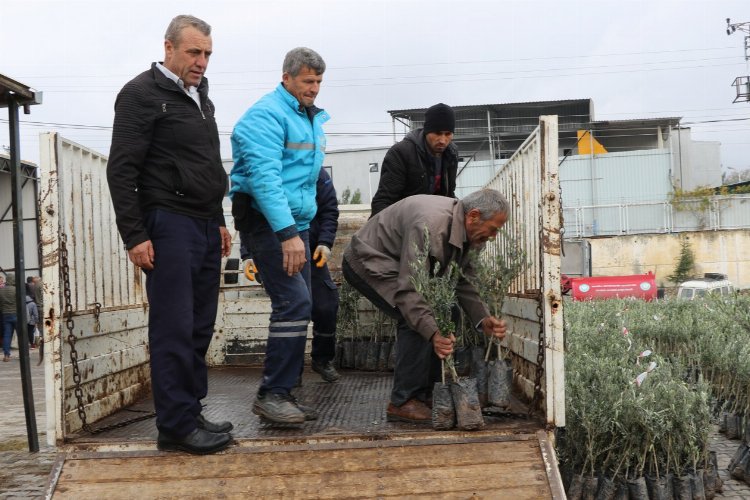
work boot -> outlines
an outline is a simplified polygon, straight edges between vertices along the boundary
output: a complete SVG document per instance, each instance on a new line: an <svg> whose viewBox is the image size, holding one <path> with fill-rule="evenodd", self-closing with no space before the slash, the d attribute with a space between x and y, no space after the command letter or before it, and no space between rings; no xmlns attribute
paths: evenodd
<svg viewBox="0 0 750 500"><path fill-rule="evenodd" d="M274 423L287 424L298 424L305 422L305 416L302 410L296 405L292 396L287 394L278 394L269 392L264 394L258 394L252 408L252 412Z"/></svg>
<svg viewBox="0 0 750 500"><path fill-rule="evenodd" d="M232 442L232 438L229 434L223 433L216 434L200 428L196 428L186 436L181 438L176 438L160 431L158 435L157 444L157 449L165 451L184 451L193 454L203 455L214 453L226 448Z"/></svg>
<svg viewBox="0 0 750 500"><path fill-rule="evenodd" d="M204 430L214 433L227 433L233 429L233 423L226 421L216 422L216 423L209 421L200 413L196 418L197 427Z"/></svg>
<svg viewBox="0 0 750 500"><path fill-rule="evenodd" d="M340 374L336 370L334 366L332 361L329 361L320 363L313 360L311 363L311 367L314 372L318 373L322 377L324 381L331 383L336 381L340 379Z"/></svg>
<svg viewBox="0 0 750 500"><path fill-rule="evenodd" d="M392 403L389 403L386 413L388 422L399 421L418 424L430 423L432 419L432 413L425 403L416 399L411 399L400 406L396 406Z"/></svg>

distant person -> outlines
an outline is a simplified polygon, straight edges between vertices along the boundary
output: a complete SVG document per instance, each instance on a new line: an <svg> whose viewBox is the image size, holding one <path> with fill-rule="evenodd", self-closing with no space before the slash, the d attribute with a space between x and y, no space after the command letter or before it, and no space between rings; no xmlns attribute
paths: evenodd
<svg viewBox="0 0 750 500"><path fill-rule="evenodd" d="M423 195L413 196L396 203L371 218L352 238L344 253L342 268L345 279L388 316L397 320L396 363L390 400L386 412L387 420L417 423L431 422L430 398L433 385L439 375L433 372L435 361L451 354L455 340L454 332L439 332L433 312L424 297L416 291L411 279L418 246L423 249L425 229L429 234L431 244L427 261L430 273L438 263L443 273L455 261L462 274L456 288L457 300L477 329L498 339L505 338L506 322L492 316L469 280L474 273L471 263L470 249L482 250L489 239L494 237L507 220L509 208L505 197L496 190L484 189L473 193L461 200Z"/></svg>
<svg viewBox="0 0 750 500"><path fill-rule="evenodd" d="M212 337L217 310L222 256L229 256L231 239L223 218L222 201L227 188L227 178L222 165L214 105L208 96L208 82L204 76L212 50L211 27L205 22L192 16L180 15L172 20L165 34L163 63L157 62L123 87L116 100L113 133L107 173L118 229L127 249L131 262L145 271L149 310L149 343L153 398L156 411L156 425L159 431L157 445L161 450L180 450L195 454L213 453L227 447L232 439L229 433L234 426L229 422L210 422L202 414L201 400L207 395L208 382L205 356Z"/></svg>
<svg viewBox="0 0 750 500"><path fill-rule="evenodd" d="M3 280L4 286L0 288L0 314L2 314L3 348L4 357L2 361L7 362L11 360L11 345L14 331L18 333L17 316L17 307L15 281L15 273L8 273Z"/></svg>
<svg viewBox="0 0 750 500"><path fill-rule="evenodd" d="M43 319L44 315L43 300L43 286L41 278L42 277L36 276L33 278L34 292L33 297L38 309L40 319Z"/></svg>
<svg viewBox="0 0 750 500"><path fill-rule="evenodd" d="M329 118L327 113L314 105L326 66L320 55L312 49L299 47L287 52L282 67L282 82L271 92L252 105L236 124L231 137L234 165L231 172L233 209L236 229L250 233L249 244L253 259L263 277L263 284L272 304L262 381L252 411L268 421L285 424L299 424L317 417L313 409L301 405L291 394L303 366L307 332L312 312L309 228L316 211L316 183L324 159L325 135L322 126Z"/></svg>
<svg viewBox="0 0 750 500"><path fill-rule="evenodd" d="M37 306L32 296L27 293L25 297L25 301L27 313L27 325L28 339L30 344L30 348L35 349L37 346L37 325L39 321L39 314Z"/></svg>
<svg viewBox="0 0 750 500"><path fill-rule="evenodd" d="M372 217L390 205L409 196L420 194L433 194L454 198L455 194L458 159L458 151L452 139L455 129L455 117L453 109L446 104L440 103L427 108L423 128L413 130L402 140L391 147L384 157L378 188L372 200Z"/></svg>
<svg viewBox="0 0 750 500"><path fill-rule="evenodd" d="M26 295L34 297L33 296L35 295L35 291L34 276L30 275L26 277L26 282L25 287Z"/></svg>

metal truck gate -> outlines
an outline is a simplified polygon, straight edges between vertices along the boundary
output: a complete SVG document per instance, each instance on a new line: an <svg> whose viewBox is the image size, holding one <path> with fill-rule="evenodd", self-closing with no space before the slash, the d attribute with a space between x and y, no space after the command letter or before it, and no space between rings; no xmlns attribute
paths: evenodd
<svg viewBox="0 0 750 500"><path fill-rule="evenodd" d="M510 218L504 229L510 240L510 244L525 250L528 264L526 269L512 285L503 308L504 317L509 323L509 334L504 342L513 353L514 371L517 375L517 384L530 399L541 390L544 397L542 404L548 425L561 427L565 425L562 302L560 284L561 207L558 168L558 132L556 116L541 116L539 125L508 161L485 187L496 189L506 195L510 204ZM502 243L499 239L489 244L486 251L490 255L503 252Z"/></svg>
<svg viewBox="0 0 750 500"><path fill-rule="evenodd" d="M77 353L83 408L89 424L137 401L150 391L147 339L147 307L140 270L131 265L117 231L106 179L106 157L61 137L56 133L48 133L41 138L40 199L45 316L45 365L48 445L61 444L67 435L81 428L68 337L73 334ZM64 315L66 307L70 308L72 323L66 323Z"/></svg>

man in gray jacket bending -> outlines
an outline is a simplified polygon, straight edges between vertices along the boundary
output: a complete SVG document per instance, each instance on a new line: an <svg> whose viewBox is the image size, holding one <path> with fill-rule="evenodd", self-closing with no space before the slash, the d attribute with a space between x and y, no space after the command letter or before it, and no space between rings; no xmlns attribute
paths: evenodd
<svg viewBox="0 0 750 500"><path fill-rule="evenodd" d="M371 218L354 236L344 252L342 268L345 279L386 314L398 321L397 354L391 400L387 410L388 420L416 423L431 422L431 411L428 405L432 383L430 369L435 356L442 359L452 352L455 339L452 331L447 338L439 333L433 313L424 298L415 289L410 278L413 273L411 265L417 257L417 245L423 248L425 228L430 234L429 262L440 263L440 270L446 270L451 261L456 262L462 272L456 290L458 301L475 326L487 335L502 339L506 331L506 322L490 315L486 305L482 303L476 290L464 276L474 276L469 256L469 249L482 249L488 240L494 237L508 219L508 203L502 194L494 190L486 189L470 194L462 200L430 195L416 195L397 202Z"/></svg>

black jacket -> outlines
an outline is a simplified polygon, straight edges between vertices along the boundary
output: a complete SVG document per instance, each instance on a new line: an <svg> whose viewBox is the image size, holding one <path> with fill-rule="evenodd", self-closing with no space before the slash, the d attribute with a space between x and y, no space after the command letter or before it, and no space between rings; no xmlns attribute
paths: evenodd
<svg viewBox="0 0 750 500"><path fill-rule="evenodd" d="M151 68L127 83L117 96L111 148L107 168L107 177L119 231L127 249L150 239L141 220L146 211L157 208L202 219L219 218L224 226L222 201L227 189L227 177L221 161L218 131L214 116L214 106L208 97L208 82L204 77L198 88L201 104L201 109L178 85L163 74L153 63Z"/></svg>
<svg viewBox="0 0 750 500"><path fill-rule="evenodd" d="M338 225L339 209L335 189L332 181L325 169L321 168L316 187L316 196L317 212L310 224L309 233L310 248L313 252L318 245L323 244L332 249L334 242Z"/></svg>
<svg viewBox="0 0 750 500"><path fill-rule="evenodd" d="M371 203L372 207L371 217L392 204L409 196L420 194L433 194L434 177L433 172L433 159L427 150L422 129L413 130L401 141L390 148L383 161L379 185ZM455 193L458 158L458 150L452 142L442 154L442 167L441 190L438 194L449 197L455 198Z"/></svg>

